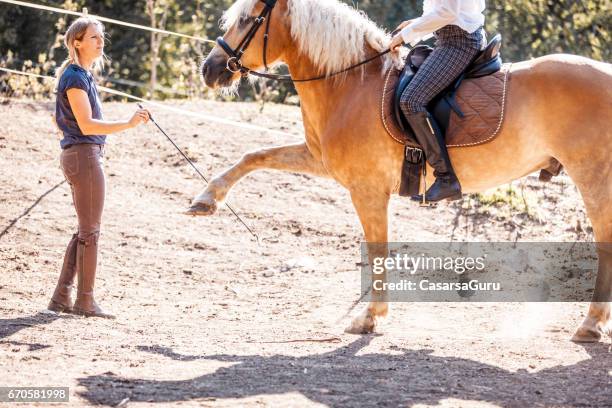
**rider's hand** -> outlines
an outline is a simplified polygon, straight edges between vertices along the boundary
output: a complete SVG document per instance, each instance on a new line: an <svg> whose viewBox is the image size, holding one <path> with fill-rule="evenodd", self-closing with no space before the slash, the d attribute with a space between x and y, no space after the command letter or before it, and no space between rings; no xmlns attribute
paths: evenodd
<svg viewBox="0 0 612 408"><path fill-rule="evenodd" d="M404 43L404 42L403 38L401 34L397 34L392 39L389 47L392 52L399 52L400 48Z"/></svg>
<svg viewBox="0 0 612 408"><path fill-rule="evenodd" d="M148 110L144 109L138 109L129 120L129 123L131 127L135 127L143 123L147 123L149 121L150 117Z"/></svg>

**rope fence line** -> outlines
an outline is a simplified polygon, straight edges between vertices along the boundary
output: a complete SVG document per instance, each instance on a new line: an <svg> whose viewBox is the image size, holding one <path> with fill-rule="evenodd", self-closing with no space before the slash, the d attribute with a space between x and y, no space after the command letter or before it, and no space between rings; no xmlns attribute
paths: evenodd
<svg viewBox="0 0 612 408"><path fill-rule="evenodd" d="M111 94L124 97L131 100L145 103L150 106L153 106L185 116L198 118L207 121L231 126L243 129L269 133L287 137L287 136L294 137L299 135L297 134L270 129L264 127L226 119L210 115L203 114L165 105L160 103L138 97L110 88L101 86L97 88L101 91ZM0 67L0 71L6 72L12 74L26 76L51 81L55 81L54 77L31 73L24 72L6 68Z"/></svg>
<svg viewBox="0 0 612 408"><path fill-rule="evenodd" d="M111 77L106 76L101 78L103 81L108 82L115 83L132 87L144 88L150 91L150 84L138 81L124 79ZM154 89L154 91L165 94L168 94L184 96L191 96L188 92L176 90L168 87L157 84ZM27 61L19 58L11 57L11 59L6 61L21 63L22 67ZM36 63L30 60L31 64L30 67L37 68L44 68L44 64ZM0 65L3 63L2 58L0 58Z"/></svg>
<svg viewBox="0 0 612 408"><path fill-rule="evenodd" d="M149 90L151 86L147 83L131 80L122 79L120 78L106 77L102 80L114 83L124 85L131 87L143 88ZM185 96L189 96L190 94L184 91L175 90L171 88L157 84L154 88L154 91L166 94Z"/></svg>
<svg viewBox="0 0 612 408"><path fill-rule="evenodd" d="M266 132L283 136L299 136L295 134L271 129L263 127L230 120L217 117L184 110L141 98L107 87L98 87L99 90L110 94L124 97L130 100L141 102L182 115L199 118L207 121L255 131ZM125 22L91 14L88 15L102 21L162 34L173 35L198 41L215 44L216 42L208 39L154 28ZM80 16L84 15L84 13L48 6L16 0L0 0L0 3L10 4L42 10L56 13ZM31 73L0 67L0 70L12 74L32 77L40 79L54 81L54 77Z"/></svg>
<svg viewBox="0 0 612 408"><path fill-rule="evenodd" d="M87 15L101 21L143 30L167 35L171 35L212 44L216 44L215 41L205 38L164 30L126 22L92 14ZM15 0L0 0L0 3L3 3L32 8L57 13L78 16L83 16L85 13L48 6Z"/></svg>

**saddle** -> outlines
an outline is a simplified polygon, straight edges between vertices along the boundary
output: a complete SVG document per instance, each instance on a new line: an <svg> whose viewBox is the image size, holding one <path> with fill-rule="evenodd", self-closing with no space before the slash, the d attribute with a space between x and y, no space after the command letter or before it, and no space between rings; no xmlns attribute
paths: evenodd
<svg viewBox="0 0 612 408"><path fill-rule="evenodd" d="M448 147L465 147L478 145L492 141L500 131L503 122L510 67L502 64L500 52L502 37L498 33L453 83L434 98L427 108L444 135ZM420 179L426 168L424 154L413 132L400 107L401 95L414 77L420 67L433 50L430 46L421 45L413 48L407 57L403 71L391 69L387 75L382 102L382 117L386 130L393 139L405 145L405 153L400 190L400 196L412 196L420 192ZM559 174L561 167L553 158L549 167L543 170L539 178L543 181L549 181L551 177Z"/></svg>
<svg viewBox="0 0 612 408"><path fill-rule="evenodd" d="M443 133L448 137L449 124L451 117L451 109L461 118L466 118L456 99L457 93L464 80L488 76L499 72L502 67L500 52L502 38L498 33L488 44L484 50L479 53L473 61L452 85L447 88L430 103L428 110L432 114ZM397 123L402 131L412 143L418 145L414 134L400 108L400 102L401 96L413 78L420 67L434 49L423 44L412 49L407 58L405 67L399 78L394 94L394 113Z"/></svg>

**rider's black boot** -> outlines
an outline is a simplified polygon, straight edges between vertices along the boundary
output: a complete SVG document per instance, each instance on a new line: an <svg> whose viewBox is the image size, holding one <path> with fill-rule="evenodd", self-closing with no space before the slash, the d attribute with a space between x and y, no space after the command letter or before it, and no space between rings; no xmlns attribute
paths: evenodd
<svg viewBox="0 0 612 408"><path fill-rule="evenodd" d="M431 202L436 202L444 199L453 200L459 200L462 196L461 187L450 163L444 139L439 129L431 116L426 112L418 112L407 115L405 116L413 130L417 140L423 149L428 162L434 169L435 182L427 191L425 197L426 201ZM413 196L413 200L422 201L422 196Z"/></svg>

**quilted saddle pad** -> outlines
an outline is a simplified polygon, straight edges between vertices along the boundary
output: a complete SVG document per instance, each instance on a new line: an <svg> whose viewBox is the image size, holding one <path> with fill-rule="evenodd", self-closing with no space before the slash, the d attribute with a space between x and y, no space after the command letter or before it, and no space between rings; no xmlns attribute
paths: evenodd
<svg viewBox="0 0 612 408"><path fill-rule="evenodd" d="M448 147L468 147L486 143L491 141L498 135L503 123L508 83L510 79L510 64L504 64L501 70L488 76L463 80L456 95L456 101L464 115L463 119L455 112L451 110L449 124L446 134L446 140ZM399 143L413 145L414 143L409 141L397 122L394 112L394 98L395 90L401 72L393 67L387 74L382 96L382 120L389 135Z"/></svg>

